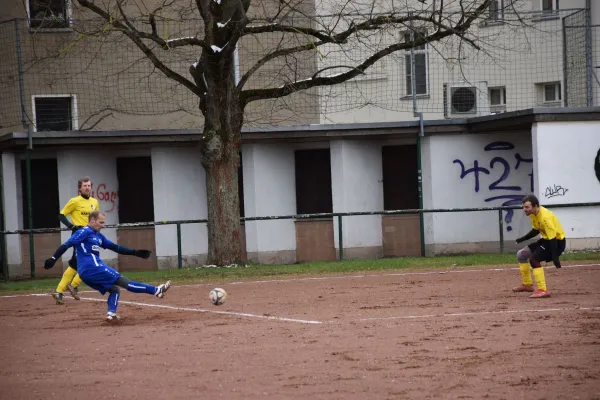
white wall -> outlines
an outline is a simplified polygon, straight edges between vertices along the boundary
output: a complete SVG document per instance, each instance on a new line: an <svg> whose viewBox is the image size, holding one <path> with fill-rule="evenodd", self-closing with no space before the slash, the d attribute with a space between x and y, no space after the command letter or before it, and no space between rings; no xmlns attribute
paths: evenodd
<svg viewBox="0 0 600 400"><path fill-rule="evenodd" d="M336 140L331 142L331 164L333 212L345 212L376 211L383 210L382 156L380 143L363 141ZM342 223L343 244L344 248L382 246L382 224L380 215L373 216L352 216L344 217ZM339 248L339 240L338 219L334 217L334 228L335 246Z"/></svg>
<svg viewBox="0 0 600 400"><path fill-rule="evenodd" d="M425 137L422 151L424 208L468 208L502 206L509 198L492 199L501 196L512 196L520 205L520 198L532 191L531 182L532 162L521 162L517 170L517 153L521 158L532 159L531 140L528 132L504 134L457 135ZM499 241L498 212L436 213L425 217L426 244L431 244ZM521 211L517 210L510 216L503 214L505 223L504 234L506 240L514 239L528 230L528 224ZM462 169L459 160L464 166L464 172L474 168L476 160L479 171L479 186L476 191L474 173L468 173L461 178ZM502 178L504 173L508 173L503 180L494 187L493 183ZM494 143L498 144L486 151L486 146ZM496 159L492 169L491 161ZM506 190L501 187L511 187ZM504 162L508 165L505 169Z"/></svg>
<svg viewBox="0 0 600 400"><path fill-rule="evenodd" d="M535 158L536 188L536 193L542 205L582 203L589 202L600 202L600 181L596 176L594 168L600 149L600 121L591 122L551 122L534 124L532 131ZM552 210L557 214L568 238L600 237L600 207L592 208L557 208Z"/></svg>
<svg viewBox="0 0 600 400"><path fill-rule="evenodd" d="M201 154L197 148L165 147L152 148L151 154L152 160L152 171L154 198L154 215L156 221L207 219L206 175L201 162ZM207 224L185 224L181 226L182 242L182 255L193 255L206 254L208 250ZM175 224L165 226L156 226L155 231L157 257L166 257L177 256L177 236Z"/></svg>
<svg viewBox="0 0 600 400"><path fill-rule="evenodd" d="M99 202L100 210L106 214L106 224L119 224L118 213L118 183L116 169L116 156L114 152L97 150L93 151L85 150L66 150L57 152L57 161L60 209L64 207L70 198L77 196L77 181L84 176L89 176L93 183L93 195ZM117 260L118 254L108 250L101 250L101 256L104 261ZM116 228L110 228L101 231L109 240L117 242ZM65 241L71 236L71 232L63 231L61 235L61 242ZM69 249L62 258L65 263L70 259L72 253Z"/></svg>
<svg viewBox="0 0 600 400"><path fill-rule="evenodd" d="M244 211L246 217L292 215L296 213L295 169L294 148L286 144L250 144L242 146L242 160L244 179ZM295 224L293 219L286 220L258 221L249 221L245 223L247 252L296 251L296 239Z"/></svg>
<svg viewBox="0 0 600 400"><path fill-rule="evenodd" d="M19 160L14 153L3 152L2 155L2 170L3 190L2 194L3 198L5 227L6 230L17 230L21 228L19 220L21 215L19 204L20 202L20 196L18 196L20 185L18 185L20 178L17 167ZM6 257L9 268L9 276L22 275L18 271L22 260L20 234L6 235Z"/></svg>

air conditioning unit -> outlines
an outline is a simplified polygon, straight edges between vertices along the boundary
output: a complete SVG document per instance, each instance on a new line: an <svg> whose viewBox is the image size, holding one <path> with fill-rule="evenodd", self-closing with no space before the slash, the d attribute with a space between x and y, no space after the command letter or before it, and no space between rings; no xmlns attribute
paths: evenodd
<svg viewBox="0 0 600 400"><path fill-rule="evenodd" d="M461 82L445 83L443 88L444 96L444 114L445 118L463 118L481 116L490 114L490 110L488 89L486 80L478 82Z"/></svg>

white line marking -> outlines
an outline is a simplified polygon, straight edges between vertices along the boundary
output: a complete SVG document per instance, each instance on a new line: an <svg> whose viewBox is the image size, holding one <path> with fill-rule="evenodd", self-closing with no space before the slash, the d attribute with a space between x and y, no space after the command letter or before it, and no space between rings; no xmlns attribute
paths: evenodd
<svg viewBox="0 0 600 400"><path fill-rule="evenodd" d="M499 314L520 313L541 312L565 311L586 310L591 310L593 311L600 310L600 307L576 307L574 308L560 308L540 309L518 310L487 311L477 312L451 313L442 314L434 315L436 314L416 315L388 317L377 317L352 320L352 322L363 321L385 320L404 319L435 318L480 315ZM329 322L340 322L338 321L326 321Z"/></svg>
<svg viewBox="0 0 600 400"><path fill-rule="evenodd" d="M146 303L127 301L120 301L120 304L126 304L139 306L143 306L166 309L184 311L191 311L195 312L219 314L226 315L255 318L281 321L302 323L305 324L322 324L322 321L297 319L263 315L244 313L225 311L217 311L204 309L185 307L181 307ZM107 301L103 299L88 298L81 298L85 300L101 302Z"/></svg>

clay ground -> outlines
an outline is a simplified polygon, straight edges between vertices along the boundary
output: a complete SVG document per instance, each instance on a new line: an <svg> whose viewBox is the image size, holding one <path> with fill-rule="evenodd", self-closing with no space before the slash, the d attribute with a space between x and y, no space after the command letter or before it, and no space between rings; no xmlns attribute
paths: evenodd
<svg viewBox="0 0 600 400"><path fill-rule="evenodd" d="M423 399L427 398L476 399L600 399L600 264L545 269L552 298L534 300L509 290L520 282L519 272L513 268L481 268L345 275L202 285L175 285L161 301L150 295L123 293L119 313L124 319L118 326L102 321L107 305L98 293L86 292L82 301L67 300L64 306L57 306L49 295L0 297L0 399L118 398L123 399ZM207 298L210 287L222 286L230 293L227 303L219 307L211 305Z"/></svg>

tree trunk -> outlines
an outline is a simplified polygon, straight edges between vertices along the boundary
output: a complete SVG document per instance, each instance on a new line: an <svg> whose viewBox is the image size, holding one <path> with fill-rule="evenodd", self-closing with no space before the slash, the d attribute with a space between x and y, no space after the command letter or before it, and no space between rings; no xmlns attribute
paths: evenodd
<svg viewBox="0 0 600 400"><path fill-rule="evenodd" d="M201 143L202 163L205 169L208 213L208 264L222 266L242 263L241 235L240 230L240 207L238 185L239 156L243 118L243 111L235 81L233 53L209 54L205 49L200 60L190 71L203 94L200 98L200 108L206 118Z"/></svg>
<svg viewBox="0 0 600 400"><path fill-rule="evenodd" d="M236 145L229 149L227 144L223 152L224 157L214 160L206 171L206 182L208 213L208 263L221 266L242 263L241 232L238 187L238 177L239 155Z"/></svg>

